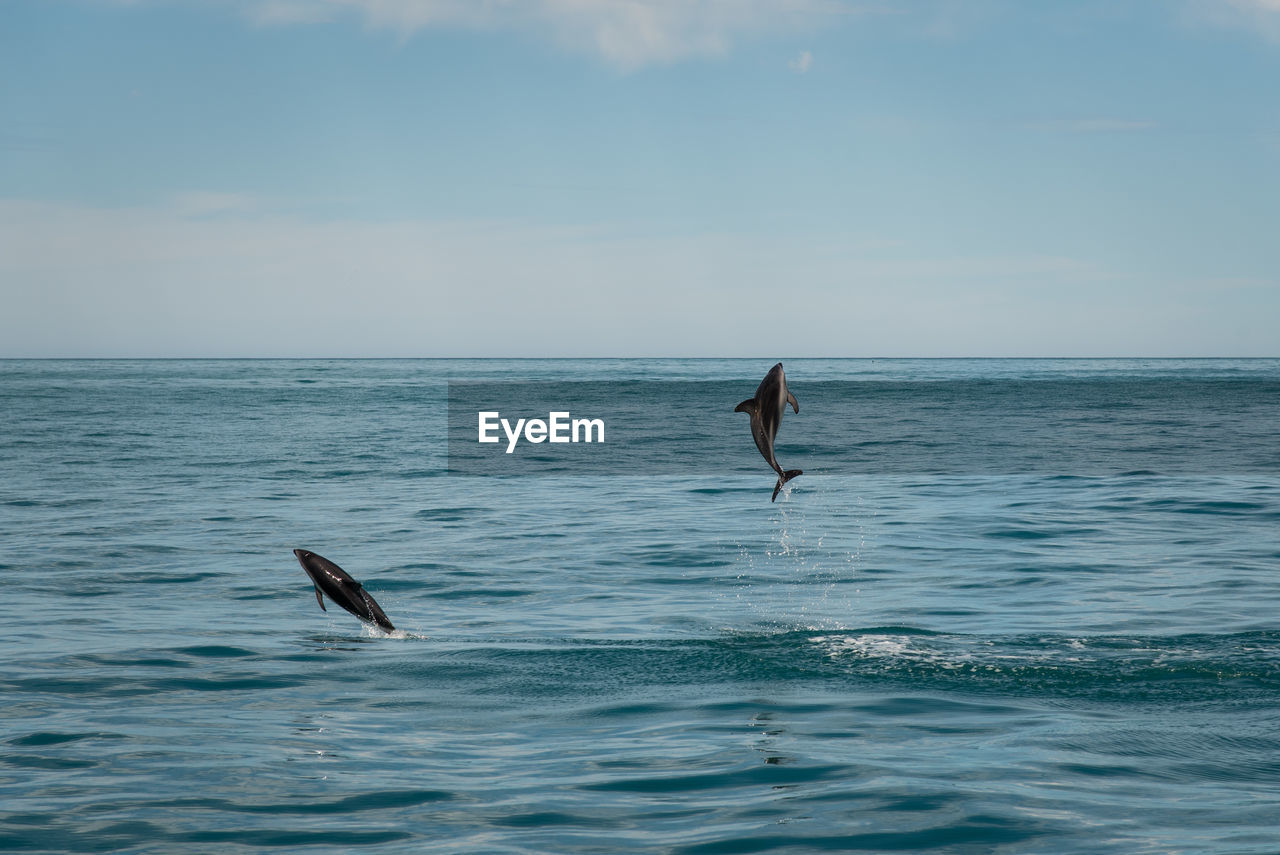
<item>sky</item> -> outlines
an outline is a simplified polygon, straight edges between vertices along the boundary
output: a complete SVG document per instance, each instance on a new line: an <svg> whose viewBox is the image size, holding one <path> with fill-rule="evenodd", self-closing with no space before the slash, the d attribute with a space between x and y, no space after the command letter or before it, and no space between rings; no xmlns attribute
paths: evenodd
<svg viewBox="0 0 1280 855"><path fill-rule="evenodd" d="M1280 356L1280 0L588 0L1 0L0 5L0 357L1113 357Z"/></svg>

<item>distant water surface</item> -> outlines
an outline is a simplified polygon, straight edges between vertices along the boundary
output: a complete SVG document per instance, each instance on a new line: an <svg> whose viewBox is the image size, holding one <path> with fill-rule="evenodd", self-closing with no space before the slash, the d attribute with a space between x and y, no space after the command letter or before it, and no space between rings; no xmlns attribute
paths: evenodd
<svg viewBox="0 0 1280 855"><path fill-rule="evenodd" d="M742 459L690 473L472 477L447 472L445 385L451 381L710 381L748 398L773 360L0 361L0 573L5 593L0 689L0 852L220 852L731 853L849 851L1132 853L1276 853L1280 842L1280 360L784 360L802 413L785 417L777 449L784 465L807 470L770 505L773 479L738 414ZM301 545L331 558L363 581L401 631L388 638L332 605L322 613L290 550ZM656 417L719 425L720 413L657 412ZM1109 437L1107 449L1065 444L1092 431ZM1018 449L1017 466L968 437Z"/></svg>

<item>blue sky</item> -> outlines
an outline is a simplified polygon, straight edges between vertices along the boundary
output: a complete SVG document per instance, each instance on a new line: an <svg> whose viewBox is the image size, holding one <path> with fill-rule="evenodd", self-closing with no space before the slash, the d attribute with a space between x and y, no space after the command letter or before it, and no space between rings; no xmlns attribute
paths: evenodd
<svg viewBox="0 0 1280 855"><path fill-rule="evenodd" d="M306 0L5 0L0 14L0 356L1280 356L1280 0L1119 0L1043 3L991 0Z"/></svg>

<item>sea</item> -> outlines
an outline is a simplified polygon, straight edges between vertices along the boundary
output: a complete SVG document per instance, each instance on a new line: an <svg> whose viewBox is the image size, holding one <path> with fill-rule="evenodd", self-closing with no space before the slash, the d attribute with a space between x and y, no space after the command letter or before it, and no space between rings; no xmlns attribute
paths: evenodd
<svg viewBox="0 0 1280 855"><path fill-rule="evenodd" d="M770 354L757 359L581 360L0 360L0 851L27 853L1029 853L1280 853L1280 360L817 360ZM470 397L524 386L575 415L619 389L630 415L591 446L470 442ZM770 501L776 480L736 407L780 359L800 411L784 415L775 448L781 466L805 470ZM388 635L329 602L323 612L292 549L317 551L357 578L396 624Z"/></svg>

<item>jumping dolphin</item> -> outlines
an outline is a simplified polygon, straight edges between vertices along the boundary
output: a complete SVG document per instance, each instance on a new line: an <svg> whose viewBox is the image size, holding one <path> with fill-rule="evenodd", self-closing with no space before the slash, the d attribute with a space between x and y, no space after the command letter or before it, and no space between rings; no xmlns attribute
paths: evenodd
<svg viewBox="0 0 1280 855"><path fill-rule="evenodd" d="M753 437L760 452L779 477L770 501L775 501L778 493L784 484L803 473L800 469L784 471L777 462L774 451L774 444L787 403L791 404L794 412L798 414L798 403L787 387L782 363L778 363L769 371L760 384L753 398L743 401L735 408L735 412L746 412L750 417L750 425Z"/></svg>
<svg viewBox="0 0 1280 855"><path fill-rule="evenodd" d="M305 549L293 549L294 553L302 567L313 582L317 600L322 610L328 611L321 596L322 592L341 607L365 621L376 625L387 632L391 632L395 629L381 608L371 595L354 579L337 565L321 556Z"/></svg>

